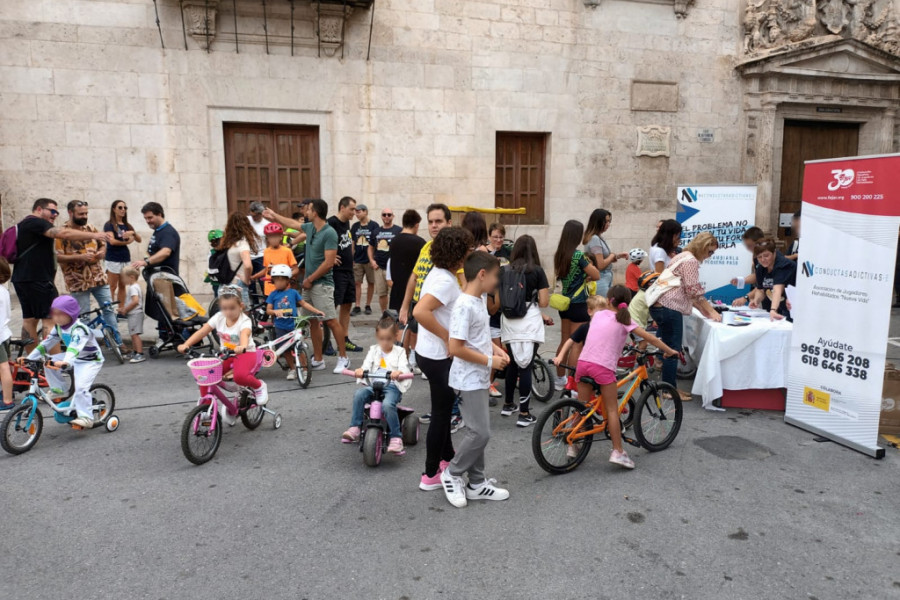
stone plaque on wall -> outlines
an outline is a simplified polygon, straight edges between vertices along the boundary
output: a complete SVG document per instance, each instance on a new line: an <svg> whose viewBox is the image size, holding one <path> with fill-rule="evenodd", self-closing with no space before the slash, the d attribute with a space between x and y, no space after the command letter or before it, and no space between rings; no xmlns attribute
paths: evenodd
<svg viewBox="0 0 900 600"><path fill-rule="evenodd" d="M655 157L664 156L666 157L670 156L670 141L671 131L670 127L656 126L637 127L637 147L636 156L646 156Z"/></svg>
<svg viewBox="0 0 900 600"><path fill-rule="evenodd" d="M676 83L667 82L633 81L631 91L631 111L677 112L678 108L678 87Z"/></svg>

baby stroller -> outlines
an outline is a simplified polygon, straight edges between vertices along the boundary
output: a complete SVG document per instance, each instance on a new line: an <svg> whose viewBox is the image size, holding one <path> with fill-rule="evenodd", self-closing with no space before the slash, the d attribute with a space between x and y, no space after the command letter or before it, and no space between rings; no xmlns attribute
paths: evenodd
<svg viewBox="0 0 900 600"><path fill-rule="evenodd" d="M183 343L198 329L207 322L206 311L190 293L184 281L167 266L153 269L145 269L144 273L147 283L147 299L145 309L146 315L158 321L159 338L155 345L148 347L148 353L151 358L158 358L161 351L174 350ZM218 350L218 342L213 334L210 334L202 347L213 353Z"/></svg>

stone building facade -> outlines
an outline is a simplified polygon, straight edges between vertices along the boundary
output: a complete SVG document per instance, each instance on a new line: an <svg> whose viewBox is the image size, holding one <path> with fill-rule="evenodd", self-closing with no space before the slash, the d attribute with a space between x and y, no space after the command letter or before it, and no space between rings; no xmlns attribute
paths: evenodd
<svg viewBox="0 0 900 600"><path fill-rule="evenodd" d="M529 216L509 233L534 235L548 260L566 219L585 220L593 208L606 207L615 215L608 239L617 252L648 244L657 220L675 214L677 184L758 183L758 225L778 233L779 214L794 210L803 160L841 153L872 154L897 151L900 144L897 111L900 100L900 0L375 0L38 0L0 2L0 196L6 226L24 215L37 196L87 200L99 225L115 198L128 201L135 221L140 203L158 200L182 234L184 270L191 286L198 287L205 265L205 231L224 223L228 211L260 198L286 210L305 195L316 194L332 203L345 194L366 202L375 217L381 207L420 209L434 201L481 207L528 205Z"/></svg>

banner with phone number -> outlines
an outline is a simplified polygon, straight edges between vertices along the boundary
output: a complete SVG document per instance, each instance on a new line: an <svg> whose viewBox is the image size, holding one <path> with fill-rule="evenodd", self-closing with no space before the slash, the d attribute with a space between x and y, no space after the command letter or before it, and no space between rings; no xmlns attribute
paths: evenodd
<svg viewBox="0 0 900 600"><path fill-rule="evenodd" d="M790 357L785 421L877 458L885 453L877 443L886 350L892 300L894 268L900 223L900 154L806 162L803 186L801 242L797 276L797 292L792 312L794 323Z"/></svg>

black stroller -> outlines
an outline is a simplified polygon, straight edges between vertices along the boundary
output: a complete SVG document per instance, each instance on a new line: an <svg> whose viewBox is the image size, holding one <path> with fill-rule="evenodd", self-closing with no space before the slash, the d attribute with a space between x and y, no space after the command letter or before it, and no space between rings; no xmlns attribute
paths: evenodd
<svg viewBox="0 0 900 600"><path fill-rule="evenodd" d="M150 346L147 351L151 358L157 358L162 351L174 350L207 322L206 311L190 293L184 281L167 266L144 270L144 275L147 282L147 298L145 304L145 314L158 322L159 338L155 345ZM202 347L208 348L211 353L218 350L218 342L214 334L209 334Z"/></svg>

